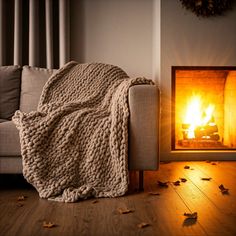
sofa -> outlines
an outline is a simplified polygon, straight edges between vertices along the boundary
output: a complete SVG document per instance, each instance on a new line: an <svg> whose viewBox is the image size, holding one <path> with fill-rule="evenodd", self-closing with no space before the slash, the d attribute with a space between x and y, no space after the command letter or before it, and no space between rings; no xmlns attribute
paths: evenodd
<svg viewBox="0 0 236 236"><path fill-rule="evenodd" d="M11 119L17 109L27 113L37 109L37 105L44 85L50 76L54 74L57 70L34 67L13 65L15 66L4 66L0 67L0 174L18 174L22 173L21 151L18 131L11 120ZM129 125L129 170L138 170L140 174L140 185L142 189L143 173L144 170L157 170L159 163L159 151L158 142L159 128L158 124L159 112L159 91L156 85L137 85L130 88L128 99L130 112Z"/></svg>

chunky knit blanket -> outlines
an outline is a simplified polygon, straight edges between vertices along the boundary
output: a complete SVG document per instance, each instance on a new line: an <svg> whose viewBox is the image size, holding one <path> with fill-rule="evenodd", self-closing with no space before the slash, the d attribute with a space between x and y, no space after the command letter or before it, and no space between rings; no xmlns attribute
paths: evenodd
<svg viewBox="0 0 236 236"><path fill-rule="evenodd" d="M27 114L19 111L14 114L13 121L19 130L23 165L23 175L38 191L40 197L67 202L75 202L81 198L96 197L114 197L124 195L128 188L128 153L128 119L129 115L128 98L128 90L130 86L137 84L152 84L152 81L142 78L130 79L124 71L115 66L100 63L80 64L73 62L69 62L47 81L42 93L37 110Z"/></svg>

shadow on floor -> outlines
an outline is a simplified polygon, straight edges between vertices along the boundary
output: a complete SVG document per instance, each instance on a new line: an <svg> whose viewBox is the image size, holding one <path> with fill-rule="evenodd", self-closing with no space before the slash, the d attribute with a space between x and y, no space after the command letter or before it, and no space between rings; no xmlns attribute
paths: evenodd
<svg viewBox="0 0 236 236"><path fill-rule="evenodd" d="M18 189L25 188L33 188L24 178L22 174L0 174L0 189L8 189L15 188L13 189L20 188Z"/></svg>

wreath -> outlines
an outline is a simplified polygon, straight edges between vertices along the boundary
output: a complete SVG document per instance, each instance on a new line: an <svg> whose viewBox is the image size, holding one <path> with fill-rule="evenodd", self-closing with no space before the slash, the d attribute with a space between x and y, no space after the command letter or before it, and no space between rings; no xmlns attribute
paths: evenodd
<svg viewBox="0 0 236 236"><path fill-rule="evenodd" d="M185 8L192 11L194 13L198 16L207 17L219 15L222 15L223 12L232 8L232 4L233 0L180 0L180 1Z"/></svg>

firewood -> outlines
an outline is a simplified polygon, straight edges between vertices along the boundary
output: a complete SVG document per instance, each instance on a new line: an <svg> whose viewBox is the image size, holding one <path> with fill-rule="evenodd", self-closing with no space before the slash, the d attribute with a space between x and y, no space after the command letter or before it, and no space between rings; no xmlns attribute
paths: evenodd
<svg viewBox="0 0 236 236"><path fill-rule="evenodd" d="M194 132L196 138L199 139L203 138L205 136L209 136L210 139L215 140L219 140L219 135L215 133L219 132L218 131L218 128L216 124L212 125L210 125L200 126L195 129Z"/></svg>
<svg viewBox="0 0 236 236"><path fill-rule="evenodd" d="M212 134L218 132L218 127L215 123L214 125L206 125L204 128L207 134Z"/></svg>
<svg viewBox="0 0 236 236"><path fill-rule="evenodd" d="M213 140L218 141L220 138L221 137L217 134L214 134L210 135L211 140Z"/></svg>

